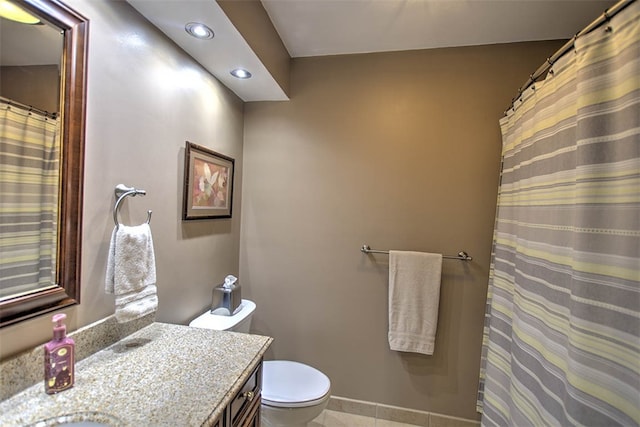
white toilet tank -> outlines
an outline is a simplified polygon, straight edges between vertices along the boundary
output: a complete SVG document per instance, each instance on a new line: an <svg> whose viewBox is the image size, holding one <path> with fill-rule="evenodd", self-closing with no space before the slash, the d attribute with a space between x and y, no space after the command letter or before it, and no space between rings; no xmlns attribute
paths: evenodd
<svg viewBox="0 0 640 427"><path fill-rule="evenodd" d="M239 309L232 316L217 314L212 314L209 310L190 322L189 326L207 329L245 333L249 333L252 317L256 307L253 301L242 299Z"/></svg>

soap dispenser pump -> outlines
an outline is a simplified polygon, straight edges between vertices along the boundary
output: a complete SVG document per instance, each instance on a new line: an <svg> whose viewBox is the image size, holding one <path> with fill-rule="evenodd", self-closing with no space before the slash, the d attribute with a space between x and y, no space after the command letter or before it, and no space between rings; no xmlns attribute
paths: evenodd
<svg viewBox="0 0 640 427"><path fill-rule="evenodd" d="M74 383L75 344L73 340L66 336L66 327L64 323L67 314L61 313L53 316L51 321L54 323L53 332L53 339L44 345L44 380L45 392L48 394L54 394L68 389L72 387Z"/></svg>

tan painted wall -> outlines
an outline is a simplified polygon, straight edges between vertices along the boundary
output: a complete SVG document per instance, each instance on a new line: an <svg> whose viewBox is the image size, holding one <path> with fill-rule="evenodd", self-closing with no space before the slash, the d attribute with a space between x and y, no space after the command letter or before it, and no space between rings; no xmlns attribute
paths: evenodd
<svg viewBox="0 0 640 427"><path fill-rule="evenodd" d="M146 209L154 210L151 224L156 255L159 298L158 321L186 324L210 305L212 287L228 274L238 274L242 161L243 103L127 4L119 1L65 0L67 4L90 19L89 63L86 144L81 305L68 309L70 331L114 313L114 298L104 293L104 281L109 240L113 226L114 187L120 182L147 190L146 197L131 198L122 203L121 220L126 224L141 223L146 217ZM184 146L186 139L236 158L234 219L185 223L181 221ZM51 336L50 314L0 330L0 358L49 340Z"/></svg>
<svg viewBox="0 0 640 427"><path fill-rule="evenodd" d="M11 99L18 102L41 109L48 112L59 112L59 85L60 79L58 65L34 65L32 66L8 66L0 67L0 96Z"/></svg>
<svg viewBox="0 0 640 427"><path fill-rule="evenodd" d="M246 104L240 277L248 295L258 303L253 330L276 338L267 358L293 359L314 365L330 376L334 395L471 418L476 418L475 403L485 302L499 168L501 140L498 121L522 82L563 42L544 42L407 52L293 59L290 102ZM444 261L437 338L433 357L389 351L387 342L388 256L366 256L358 250L365 243L380 249L418 250L453 254L466 249L474 258L474 262Z"/></svg>

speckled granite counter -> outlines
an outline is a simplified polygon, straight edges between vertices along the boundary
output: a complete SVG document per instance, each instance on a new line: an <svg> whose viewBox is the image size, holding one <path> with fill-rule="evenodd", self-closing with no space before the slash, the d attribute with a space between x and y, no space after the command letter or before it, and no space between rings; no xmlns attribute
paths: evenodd
<svg viewBox="0 0 640 427"><path fill-rule="evenodd" d="M262 336L224 332L159 323L153 323L111 346L98 352L76 364L76 379L74 388L55 395L47 395L41 382L0 403L0 426L23 426L33 424L40 420L70 414L99 412L94 418L115 416L126 426L188 426L207 425L215 421L260 361L272 339Z"/></svg>

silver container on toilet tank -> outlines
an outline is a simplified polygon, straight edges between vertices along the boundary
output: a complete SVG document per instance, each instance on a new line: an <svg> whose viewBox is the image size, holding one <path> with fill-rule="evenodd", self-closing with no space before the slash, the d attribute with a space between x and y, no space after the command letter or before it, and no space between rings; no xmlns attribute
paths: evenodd
<svg viewBox="0 0 640 427"><path fill-rule="evenodd" d="M237 282L230 287L225 287L222 285L216 286L213 290L211 308L211 313L219 315L232 315L239 307L241 303L241 287Z"/></svg>

